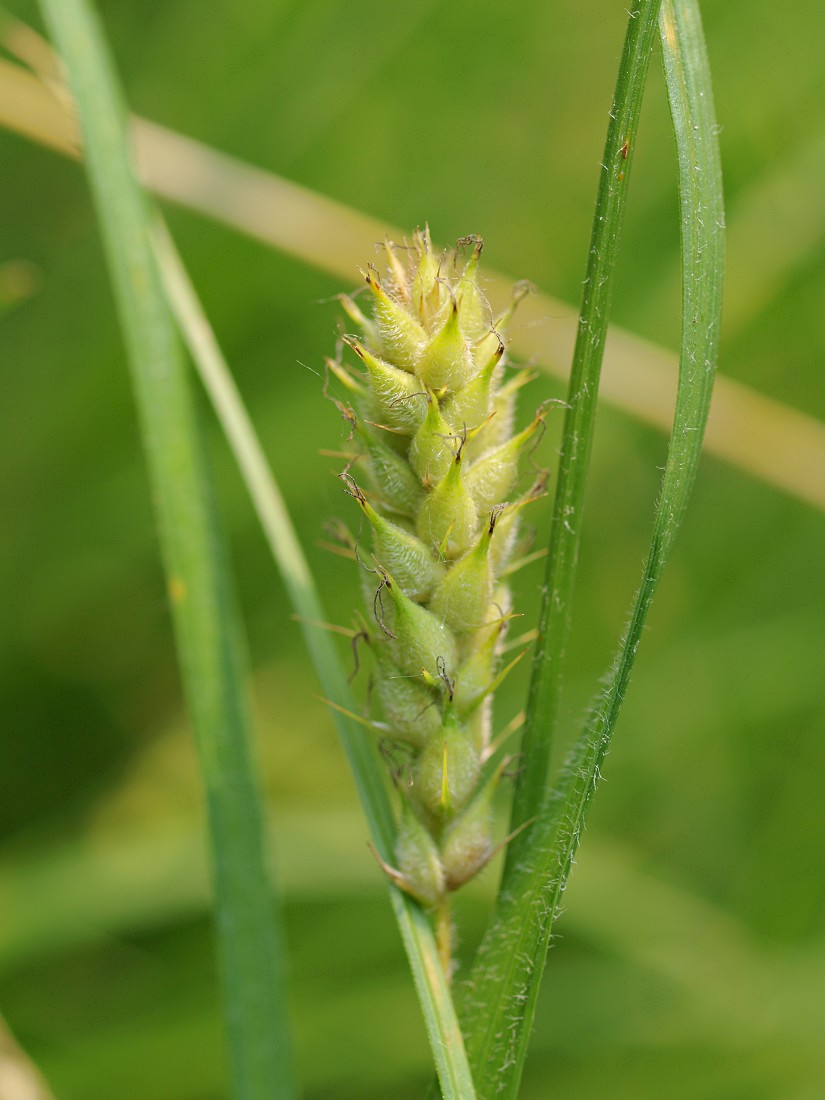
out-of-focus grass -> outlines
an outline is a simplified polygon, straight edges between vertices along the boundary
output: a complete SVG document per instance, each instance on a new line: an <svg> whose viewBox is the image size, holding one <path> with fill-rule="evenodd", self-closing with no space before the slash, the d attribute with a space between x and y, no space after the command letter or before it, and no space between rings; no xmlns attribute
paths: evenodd
<svg viewBox="0 0 825 1100"><path fill-rule="evenodd" d="M138 177L155 194L267 244L347 283L377 240L405 238L406 232L370 215L150 121L132 117ZM768 483L825 510L825 489L818 472L825 461L825 426L816 418L756 391L753 387L717 374L713 406L704 437L705 450ZM800 214L799 184L802 171L816 178L821 149L816 141L787 168L764 181L747 194L735 212L733 249L726 249L731 268L739 274L733 326L742 325L743 309L754 311L816 247L825 218L825 201L813 186L806 188ZM70 97L53 71L58 63L48 44L27 27L24 48L7 26L2 38L19 62L0 61L0 125L79 160L80 152ZM612 405L670 432L678 356L667 348L611 325L599 394ZM511 354L557 376L566 379L577 333L578 316L573 306L545 293L535 293L523 300L512 332ZM509 299L513 279L487 269L484 286L496 311ZM753 229L770 213L773 223L772 247L753 264ZM665 277L660 298L666 303L672 288Z"/></svg>
<svg viewBox="0 0 825 1100"><path fill-rule="evenodd" d="M201 811L178 708L178 689L135 426L113 311L82 178L76 167L2 133L1 258L35 265L40 289L0 321L3 381L0 490L4 504L0 810L4 847L0 902L9 923L37 896L41 920L56 919L35 951L0 941L1 1007L62 1098L143 1094L174 1100L216 1098L225 1094L209 937L198 890L181 902L160 875L110 923L101 921L112 896L88 871L91 856L110 851L125 888L179 837L197 838ZM665 580L571 888L541 1012L524 1096L545 1096L549 1073L560 1096L812 1099L822 1092L820 979L825 965L825 817L819 808L825 749L821 680L823 516L707 459L686 526ZM608 100L625 14L600 0L570 7L433 6L402 27L369 7L242 1L206 21L194 2L102 6L133 106L143 114L397 224L427 220L442 241L474 229L486 235L489 262L571 301L578 297ZM216 431L212 451L249 624L271 805L287 824L322 810L320 838L284 824L284 865L301 1070L311 1097L417 1097L429 1072L426 1044L383 889L370 863L343 760L238 477ZM733 237L738 202L749 212L748 263L728 273L732 325L724 341L722 371L823 419L823 241L808 156L825 127L821 7L803 0L791 22L764 0L730 0L704 9L716 85ZM312 372L334 345L338 283L189 215L173 214L174 230L233 364L337 621L347 621L356 598L350 567L313 546L324 518L343 511L331 461L316 452L339 443L339 424ZM599 424L570 660L575 679L564 702L562 729L572 727L605 667L634 586L665 446L657 434L606 408ZM671 345L678 332L674 169L663 94L654 68L637 157L617 302L618 323ZM777 213L811 208L810 233L765 294L751 273L773 261ZM464 901L468 946L481 927L482 890ZM518 603L534 615L540 566L519 581ZM501 698L502 723L522 705L521 669ZM10 871L30 878L18 910L8 889ZM350 880L335 844L352 832ZM48 862L61 860L59 877L34 879Z"/></svg>

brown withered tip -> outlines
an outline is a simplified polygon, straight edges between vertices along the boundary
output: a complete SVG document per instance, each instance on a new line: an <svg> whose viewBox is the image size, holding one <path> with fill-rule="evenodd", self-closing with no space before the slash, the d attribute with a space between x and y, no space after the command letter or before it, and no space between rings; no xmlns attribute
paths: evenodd
<svg viewBox="0 0 825 1100"><path fill-rule="evenodd" d="M548 482L550 477L550 470L542 470L537 473L536 479L533 484L525 495L530 502L541 498L546 495Z"/></svg>
<svg viewBox="0 0 825 1100"><path fill-rule="evenodd" d="M489 520L488 534L491 538L492 536L499 518L502 514L510 505L506 502L494 506L490 513Z"/></svg>
<svg viewBox="0 0 825 1100"><path fill-rule="evenodd" d="M372 289L376 291L383 291L377 269L374 264L369 263L366 272L361 272L364 276L366 284Z"/></svg>
<svg viewBox="0 0 825 1100"><path fill-rule="evenodd" d="M358 502L363 507L367 504L366 496L350 474L344 471L337 475L344 483L345 487L344 491Z"/></svg>
<svg viewBox="0 0 825 1100"><path fill-rule="evenodd" d="M479 258L483 250L484 244L483 238L477 234L469 234L456 240L456 247L459 248L473 246L473 258Z"/></svg>
<svg viewBox="0 0 825 1100"><path fill-rule="evenodd" d="M444 684L447 691L450 703L453 701L455 690L455 681L450 678L447 671L446 662L443 656L436 656L436 669L440 678Z"/></svg>
<svg viewBox="0 0 825 1100"><path fill-rule="evenodd" d="M366 352L358 337L348 334L343 334L342 338L344 342L357 356L363 360L365 357Z"/></svg>

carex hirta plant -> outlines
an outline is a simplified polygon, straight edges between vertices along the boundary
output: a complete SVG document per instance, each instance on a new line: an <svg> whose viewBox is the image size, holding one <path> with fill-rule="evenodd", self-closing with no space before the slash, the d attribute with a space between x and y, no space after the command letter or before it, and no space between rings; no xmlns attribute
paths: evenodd
<svg viewBox="0 0 825 1100"><path fill-rule="evenodd" d="M188 374L172 323L174 316L239 462L340 730L382 866L393 884L390 895L416 984L444 1100L516 1100L548 944L656 588L690 495L708 412L719 330L723 211L711 88L696 0L633 0L608 130L563 426L547 567L512 817L513 843L480 945L454 998L451 991L450 895L484 868L494 851L490 804L509 761L507 742L493 729L492 696L518 655L505 635L515 614L506 580L525 557L524 513L544 492L548 478L535 457L548 405L516 427L515 404L527 372L505 370L507 324L524 288L500 316L493 313L479 285L480 238L465 238L451 251L436 250L426 229L402 244L385 243L382 270L369 265L360 297L340 299L358 334L345 335L326 388L346 420L348 442L342 482L354 512L348 527L337 525L345 553L357 562L364 603L353 637L356 666L368 649L371 683L365 714L357 715L337 654L319 625L326 616L278 488L171 241L157 226L133 175L117 81L89 0L40 0L66 64L140 408L178 647L207 796L233 1091L238 1100L292 1100L298 1094L291 1065L281 940L264 867L264 845L235 608ZM682 242L682 348L673 428L643 577L611 671L561 773L551 783L547 765L558 706L601 364L644 85L658 23L678 152ZM379 744L397 793L394 821L385 780L363 726Z"/></svg>
<svg viewBox="0 0 825 1100"><path fill-rule="evenodd" d="M521 520L525 507L543 495L546 475L531 458L543 432L544 405L520 431L514 427L517 393L530 376L527 371L505 372L505 333L508 319L528 288L517 284L509 308L496 317L479 284L480 237L462 238L454 249L436 252L426 228L401 245L386 241L384 272L371 265L364 273L368 303L363 311L350 296L342 295L343 306L359 333L342 337L356 369L339 359L327 361L347 400L334 399L347 423L354 454L340 475L361 516L356 536L345 536L360 567L366 607L354 642L365 641L372 655L372 725L385 748L401 806L394 864L380 861L392 882L436 913L442 960L450 958L448 897L487 865L494 851L491 816L494 791L509 760L493 745L492 693L519 657L505 663L505 636L513 612L507 578L526 555Z"/></svg>

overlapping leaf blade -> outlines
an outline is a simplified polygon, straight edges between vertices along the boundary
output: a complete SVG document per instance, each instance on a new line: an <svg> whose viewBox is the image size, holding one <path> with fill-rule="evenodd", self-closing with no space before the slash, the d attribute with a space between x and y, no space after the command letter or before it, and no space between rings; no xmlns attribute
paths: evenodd
<svg viewBox="0 0 825 1100"><path fill-rule="evenodd" d="M668 91L678 148L682 239L683 309L679 381L674 424L643 580L607 686L571 755L556 789L546 797L506 878L496 908L459 1002L480 1098L516 1097L552 926L625 693L648 610L687 503L695 477L710 400L718 344L723 268L723 214L721 176L709 72L696 0L665 0L660 19Z"/></svg>

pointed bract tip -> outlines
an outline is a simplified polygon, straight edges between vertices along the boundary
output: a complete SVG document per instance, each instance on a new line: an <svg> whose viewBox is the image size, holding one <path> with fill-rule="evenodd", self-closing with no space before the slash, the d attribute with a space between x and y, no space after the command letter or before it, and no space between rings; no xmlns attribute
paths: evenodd
<svg viewBox="0 0 825 1100"><path fill-rule="evenodd" d="M340 293L337 297L348 316L359 324L363 324L367 323L367 319L357 305L352 297L345 293Z"/></svg>
<svg viewBox="0 0 825 1100"><path fill-rule="evenodd" d="M377 269L374 264L369 264L366 272L361 268L361 272L365 279L366 284L370 287L374 294L381 297L386 297L386 293L383 288L380 281Z"/></svg>
<svg viewBox="0 0 825 1100"><path fill-rule="evenodd" d="M366 362L371 356L358 337L350 334L344 334L342 337L343 341L361 360Z"/></svg>
<svg viewBox="0 0 825 1100"><path fill-rule="evenodd" d="M505 342L500 334L496 330L492 330L498 341L498 345L491 357L490 363L488 363L488 368L490 364L497 365L503 356L508 345Z"/></svg>

